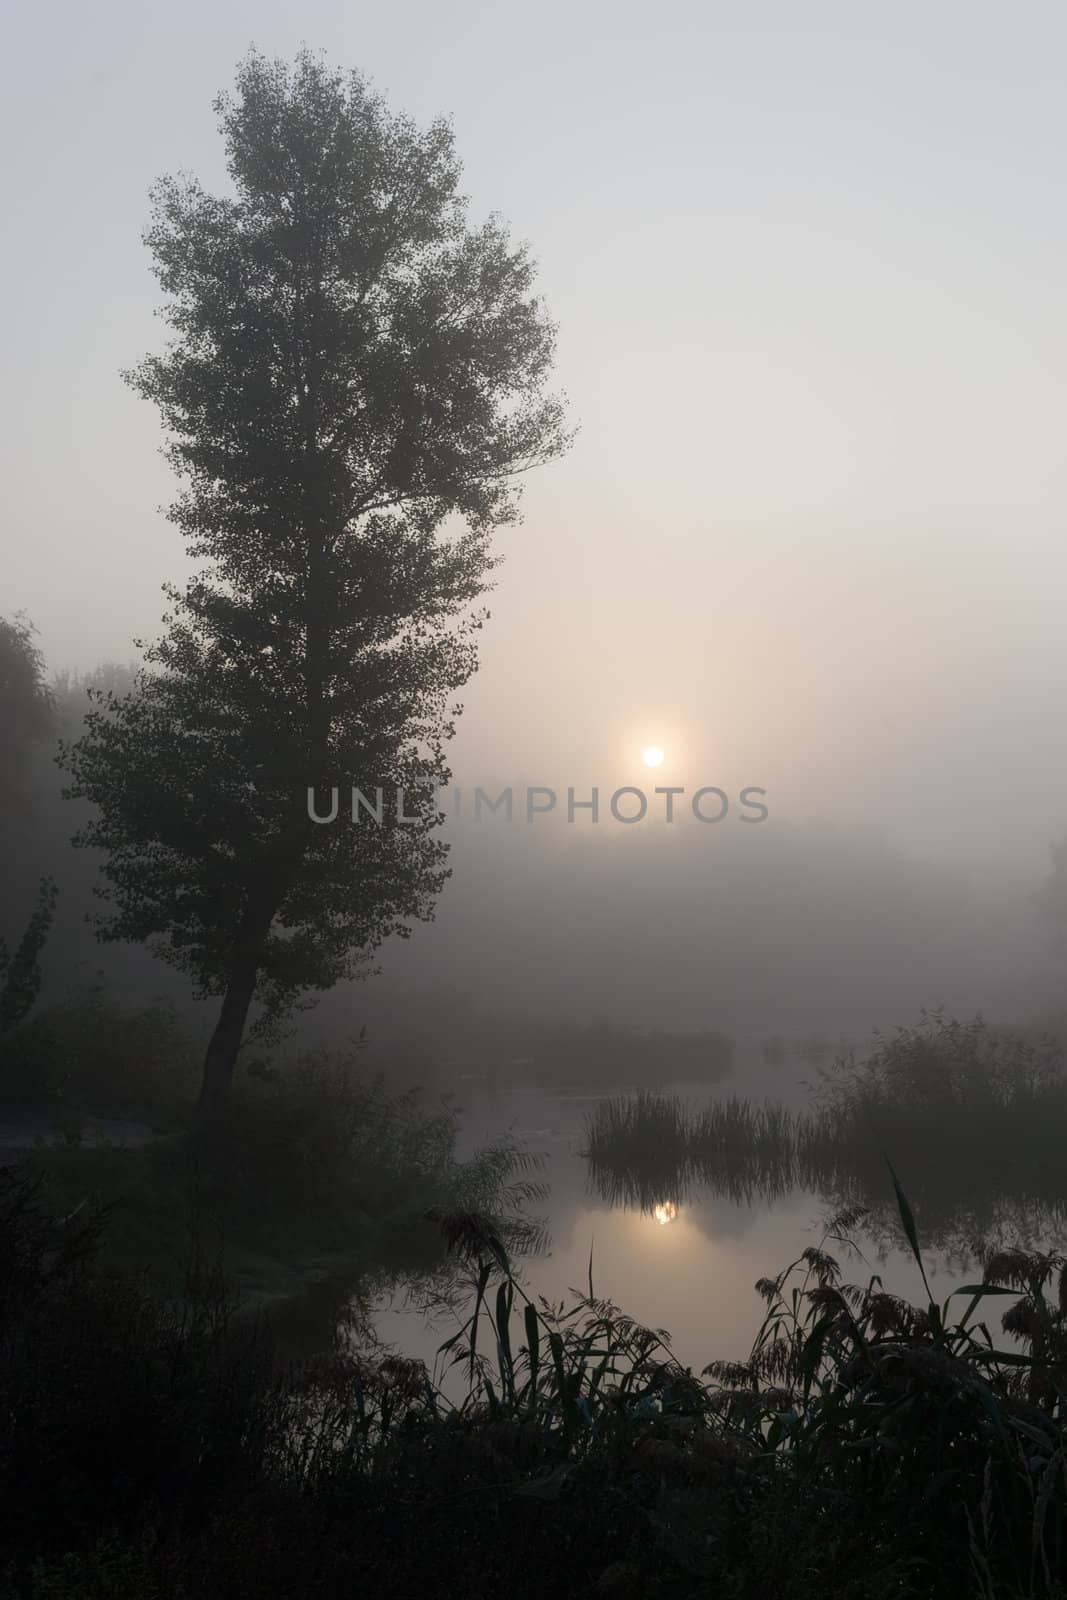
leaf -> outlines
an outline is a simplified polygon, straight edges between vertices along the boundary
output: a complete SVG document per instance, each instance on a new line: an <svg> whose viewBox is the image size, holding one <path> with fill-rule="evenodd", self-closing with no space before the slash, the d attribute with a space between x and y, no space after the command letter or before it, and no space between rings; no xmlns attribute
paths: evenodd
<svg viewBox="0 0 1067 1600"><path fill-rule="evenodd" d="M970 1294L977 1298L1000 1295L1019 1296L1023 1291L1018 1289L995 1285L962 1285L952 1291L948 1297L950 1299L957 1295Z"/></svg>
<svg viewBox="0 0 1067 1600"><path fill-rule="evenodd" d="M531 1413L535 1407L537 1391L537 1380L540 1362L540 1325L535 1308L528 1303L524 1309L529 1370Z"/></svg>
<svg viewBox="0 0 1067 1600"><path fill-rule="evenodd" d="M506 1281L499 1284L496 1310L498 1353L501 1381L506 1391L513 1396L514 1392L514 1367L510 1339L510 1323L512 1304L511 1285Z"/></svg>
<svg viewBox="0 0 1067 1600"><path fill-rule="evenodd" d="M918 1232L910 1205L900 1183L894 1168L886 1154L885 1159L893 1182L897 1204L904 1232L918 1266L927 1295L931 1319L940 1332L942 1323L941 1311L934 1300L926 1274L919 1243Z"/></svg>
<svg viewBox="0 0 1067 1600"><path fill-rule="evenodd" d="M885 1158L893 1183L897 1205L903 1229L914 1256L921 1270L923 1266L917 1230L912 1211L892 1164L887 1155Z"/></svg>

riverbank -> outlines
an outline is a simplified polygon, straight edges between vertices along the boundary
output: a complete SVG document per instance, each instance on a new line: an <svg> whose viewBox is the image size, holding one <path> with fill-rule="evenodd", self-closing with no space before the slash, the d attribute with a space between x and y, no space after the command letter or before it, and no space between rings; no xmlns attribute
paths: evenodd
<svg viewBox="0 0 1067 1600"><path fill-rule="evenodd" d="M568 1306L529 1303L491 1226L470 1212L441 1215L437 1226L468 1286L467 1320L449 1353L468 1383L458 1408L443 1400L420 1365L344 1345L303 1364L281 1358L266 1323L235 1319L220 1280L205 1272L179 1308L138 1278L104 1266L105 1219L84 1212L61 1221L48 1214L27 1173L0 1171L0 1247L8 1264L0 1310L0 1487L5 1507L3 1592L14 1600L197 1600L255 1594L259 1600L344 1596L619 1597L677 1600L694 1596L934 1600L1054 1600L1067 1517L1064 1358L1061 1260L990 1262L986 1284L952 1306L910 1305L870 1285L844 1284L829 1236L760 1288L766 1318L750 1359L694 1374L676 1361L660 1336L628 1319L593 1282ZM1016 1356L992 1349L980 1331L980 1316L1008 1305L1024 1347ZM901 1200L903 1227L914 1238L914 1223Z"/></svg>
<svg viewBox="0 0 1067 1600"><path fill-rule="evenodd" d="M466 1208L490 1216L520 1254L536 1240L537 1224L527 1205L536 1195L525 1154L504 1135L459 1158L457 1118L449 1108L426 1106L414 1091L398 1094L361 1075L358 1053L318 1052L245 1076L236 1091L224 1137L207 1162L187 1139L191 1104L177 1105L151 1123L127 1118L38 1114L9 1120L0 1165L18 1163L40 1188L44 1202L57 1217L99 1209L109 1220L99 1244L105 1269L142 1275L164 1296L182 1295L209 1263L245 1311L270 1307L296 1323L315 1305L322 1314L316 1347L328 1346L337 1317L368 1286L436 1274L443 1267L440 1234L429 1213Z"/></svg>

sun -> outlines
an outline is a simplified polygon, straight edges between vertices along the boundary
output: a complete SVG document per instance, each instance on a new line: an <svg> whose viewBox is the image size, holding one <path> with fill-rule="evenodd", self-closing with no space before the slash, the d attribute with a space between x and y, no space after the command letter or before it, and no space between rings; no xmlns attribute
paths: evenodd
<svg viewBox="0 0 1067 1600"><path fill-rule="evenodd" d="M643 750L642 755L642 759L645 765L651 768L658 768L664 762L664 753L662 749L655 745L650 745Z"/></svg>

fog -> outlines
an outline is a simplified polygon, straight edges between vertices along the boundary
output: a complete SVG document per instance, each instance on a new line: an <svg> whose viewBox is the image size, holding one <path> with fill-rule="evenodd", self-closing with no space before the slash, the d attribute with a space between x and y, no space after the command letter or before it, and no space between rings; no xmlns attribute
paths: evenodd
<svg viewBox="0 0 1067 1600"><path fill-rule="evenodd" d="M754 1034L815 1028L848 1034L911 1019L919 1006L946 1007L958 1015L983 1010L998 1018L1052 1008L1061 982L1059 964L1048 950L1024 883L1016 890L900 853L871 829L771 823L750 830L678 825L598 833L545 822L539 839L523 823L471 825L452 851L456 883L466 882L467 893L445 894L436 923L389 960L389 969L414 979L432 977L521 1009L530 1004L584 1016L612 1016L636 1024L722 1027Z"/></svg>
<svg viewBox="0 0 1067 1600"><path fill-rule="evenodd" d="M561 328L558 373L582 428L571 455L529 483L524 525L500 538L503 563L451 758L458 784L601 788L646 782L639 751L654 741L668 756L656 783L765 788L770 817L759 828L567 827L562 817L461 829L437 924L386 961L398 981L421 978L517 1006L754 1026L769 1015L847 1027L912 1014L919 1002L1006 1009L1047 1004L1057 979L1028 902L1067 816L1067 764L1058 730L1065 696L1062 418L1067 354L1062 314L1064 112L1055 71L1064 18L1051 6L1009 15L955 5L861 14L847 6L671 7L655 16L597 4L525 18L478 6L393 8L353 24L341 8L312 3L299 29L359 63L415 116L453 115L475 211L502 208L536 245L545 297ZM26 8L16 10L6 134L23 152L10 176L3 292L16 308L4 398L4 605L35 620L49 668L87 671L158 632L161 582L188 570L178 536L157 511L172 493L152 414L118 378L155 340L155 292L138 239L150 180L174 166L221 177L210 102L252 33L284 51L294 26L274 8L64 10L58 37Z"/></svg>
<svg viewBox="0 0 1067 1600"><path fill-rule="evenodd" d="M573 0L567 5L111 0L93 7L8 0L3 104L5 377L0 398L0 1479L4 1592L20 1596L488 1596L896 1594L1058 1600L1067 1451L1067 749L1066 480L1067 11L1052 4Z"/></svg>
<svg viewBox="0 0 1067 1600"><path fill-rule="evenodd" d="M501 209L535 246L543 295L561 329L557 373L582 431L569 457L529 481L523 528L507 533L479 675L466 694L454 765L469 777L612 783L650 739L667 749L678 782L767 787L775 830L820 821L882 827L893 846L986 873L1036 871L1067 810L1059 725L1067 665L1061 643L1064 357L1062 297L1064 112L1056 71L1066 26L1059 9L828 5L539 8L402 5L365 15L313 0L296 21L279 6L61 8L62 28L23 5L11 13L4 139L21 154L8 173L3 288L12 316L3 399L5 607L29 612L51 666L88 670L158 632L161 582L185 570L179 537L157 512L173 495L153 412L122 386L118 373L158 343L157 294L140 241L149 183L162 171L193 169L208 186L224 181L211 101L253 36L285 55L305 36L341 60L353 60L416 119L452 115L475 215Z"/></svg>
<svg viewBox="0 0 1067 1600"><path fill-rule="evenodd" d="M675 783L670 761L651 771L639 761L606 785L574 784L573 819L561 784L552 807L527 817L527 799L547 808L552 784L460 783L440 795L451 872L432 921L414 924L409 940L389 939L366 977L320 996L296 1025L297 1038L351 1038L366 1028L375 1064L434 1081L442 1064L467 1054L521 1056L532 1047L526 1029L553 1021L683 1033L715 1030L753 1045L775 1034L817 1035L831 1044L914 1023L924 1009L962 1017L981 1013L996 1022L1059 1026L1063 1016L1063 946L1037 897L1051 875L1047 849L1033 865L972 863L926 846L895 843L891 828L847 817L795 820L770 791L739 802L739 791L696 799L704 821L693 814L695 789ZM187 1010L189 984L131 944L97 944L88 923L99 864L93 852L72 849L68 838L88 808L61 798L61 780L48 742L36 754L34 814L5 844L8 937L20 931L45 872L58 877L61 893L55 933L44 956L46 997L54 1000L102 975L130 1003L166 993ZM70 684L60 691L61 735L77 735L86 689ZM377 826L365 805L353 824L349 794L338 792L337 830ZM636 814L643 796L648 814L636 823L611 815L613 802L621 815ZM212 1007L193 1007L197 1028L210 1026ZM681 790L666 821L665 786ZM588 808L595 787L598 807L596 822Z"/></svg>
<svg viewBox="0 0 1067 1600"><path fill-rule="evenodd" d="M639 751L653 741L667 752L661 783L765 788L770 818L755 830L641 827L609 842L558 818L462 836L437 923L397 954L391 970L520 1003L662 1020L672 1013L749 1025L767 1010L828 1021L912 1013L919 1000L998 1009L1045 1003L1057 977L1027 906L1067 815L1067 766L1059 733L1067 670L1062 642L1064 326L1062 315L1064 112L1056 71L1065 24L1057 8L892 7L672 6L653 15L597 4L527 15L474 5L394 8L355 20L342 8L313 2L298 31L361 67L414 116L453 115L475 213L501 208L537 248L542 290L560 329L558 376L582 430L569 456L529 482L523 526L500 537L503 564L451 757L457 783L602 789L645 781ZM13 316L3 406L5 607L30 614L50 669L90 670L159 632L160 583L188 570L178 536L158 511L173 492L154 417L118 377L158 340L156 293L139 240L151 179L178 166L223 180L210 102L252 35L285 52L298 34L279 7L62 9L63 28L16 7L5 134L22 152L9 177L3 289Z"/></svg>

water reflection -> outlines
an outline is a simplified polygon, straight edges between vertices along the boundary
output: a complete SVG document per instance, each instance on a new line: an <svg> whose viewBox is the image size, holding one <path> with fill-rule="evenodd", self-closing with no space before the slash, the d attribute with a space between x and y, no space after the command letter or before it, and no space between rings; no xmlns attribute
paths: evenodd
<svg viewBox="0 0 1067 1600"><path fill-rule="evenodd" d="M471 1152L509 1126L528 1148L544 1152L550 1248L523 1263L528 1289L555 1303L586 1284L592 1249L595 1290L613 1298L641 1322L670 1329L678 1357L697 1370L711 1359L744 1359L766 1309L752 1287L820 1239L825 1217L851 1203L867 1208L854 1239L863 1256L847 1267L857 1283L877 1271L890 1292L921 1300L923 1285L901 1235L885 1154L890 1154L916 1215L927 1271L939 1299L973 1276L979 1247L1054 1248L1067 1232L1067 1169L1062 1160L1062 1133L1067 1127L1067 1095L1012 1057L1010 1079L1025 1088L1010 1097L998 1090L995 1070L976 1083L971 1062L1000 1059L973 1031L934 1038L951 1070L931 1075L926 1038L904 1037L877 1124L854 1114L845 1133L775 1062L749 1061L744 1068L749 1099L723 1096L709 1105L681 1084L676 1094L616 1096L552 1093L530 1086L489 1095L465 1094L462 1137ZM399 1290L375 1318L379 1333L403 1351L429 1360L455 1324L447 1317L427 1326L419 1306ZM591 1138L591 1124L608 1117L611 1140ZM921 1104L907 1081L921 1066ZM760 1101L760 1094L786 1097L787 1105Z"/></svg>
<svg viewBox="0 0 1067 1600"><path fill-rule="evenodd" d="M889 1149L918 1222L924 1246L961 1270L973 1263L984 1246L1039 1248L1067 1225L1067 1167L1030 1158L1007 1143L980 1148L974 1140L953 1144L942 1128L890 1144L891 1128L838 1131L830 1118L790 1112L779 1106L728 1099L696 1113L680 1097L640 1095L601 1102L587 1119L586 1156L591 1192L610 1207L637 1210L662 1222L674 1219L683 1203L698 1214L710 1196L727 1200L737 1208L779 1204L806 1191L825 1213L861 1206L866 1214L862 1232L880 1256L902 1245L900 1222L886 1160Z"/></svg>

